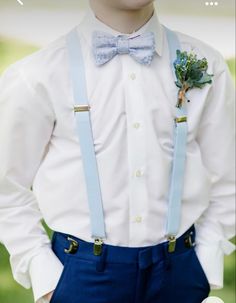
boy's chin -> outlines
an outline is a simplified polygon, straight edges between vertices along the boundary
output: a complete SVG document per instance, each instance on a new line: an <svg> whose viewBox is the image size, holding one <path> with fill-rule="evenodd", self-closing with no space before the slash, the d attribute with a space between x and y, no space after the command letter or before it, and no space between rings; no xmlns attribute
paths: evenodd
<svg viewBox="0 0 236 303"><path fill-rule="evenodd" d="M154 0L110 0L111 3L113 3L113 5L121 9L127 9L134 10L142 8L147 6L154 2Z"/></svg>

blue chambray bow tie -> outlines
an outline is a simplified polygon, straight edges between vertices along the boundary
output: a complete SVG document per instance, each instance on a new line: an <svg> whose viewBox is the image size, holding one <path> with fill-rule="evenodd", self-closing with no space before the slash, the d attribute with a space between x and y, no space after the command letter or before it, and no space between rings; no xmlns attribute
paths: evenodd
<svg viewBox="0 0 236 303"><path fill-rule="evenodd" d="M153 32L149 32L130 38L125 35L119 35L116 37L108 33L100 31L94 31L92 37L92 47L96 65L101 65L107 62L111 59L118 54L128 54L141 64L149 65L152 61L155 50L155 40Z"/></svg>

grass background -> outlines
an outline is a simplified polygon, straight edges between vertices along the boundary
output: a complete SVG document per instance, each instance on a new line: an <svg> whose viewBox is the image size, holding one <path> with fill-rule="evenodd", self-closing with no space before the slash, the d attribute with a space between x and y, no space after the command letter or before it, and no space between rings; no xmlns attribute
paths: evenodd
<svg viewBox="0 0 236 303"><path fill-rule="evenodd" d="M0 303L33 303L33 298L31 290L27 290L23 288L18 284L14 280L12 276L10 267L9 262L9 257L8 253L4 247L0 243ZM0 37L0 75L4 69L12 63L33 52L37 50L37 48L33 46L21 43L21 41L4 39ZM224 288L221 290L213 291L210 295L220 297L226 303L235 303L235 260L236 254L234 253L229 256L225 256L224 281ZM235 58L227 60L227 62L233 78L235 79ZM50 237L52 233L44 223L44 225Z"/></svg>

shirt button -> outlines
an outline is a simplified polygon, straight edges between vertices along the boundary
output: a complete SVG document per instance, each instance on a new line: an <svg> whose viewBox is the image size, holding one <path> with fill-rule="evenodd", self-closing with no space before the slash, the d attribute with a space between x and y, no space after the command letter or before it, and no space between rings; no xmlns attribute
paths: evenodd
<svg viewBox="0 0 236 303"><path fill-rule="evenodd" d="M142 222L142 217L140 216L136 216L135 218L135 222L140 223Z"/></svg>
<svg viewBox="0 0 236 303"><path fill-rule="evenodd" d="M144 173L140 170L138 170L135 172L135 176L138 177L142 176L143 174Z"/></svg>
<svg viewBox="0 0 236 303"><path fill-rule="evenodd" d="M130 76L131 79L134 80L136 79L136 77L135 73L131 73Z"/></svg>
<svg viewBox="0 0 236 303"><path fill-rule="evenodd" d="M137 129L140 127L140 123L137 122L133 124L133 127Z"/></svg>

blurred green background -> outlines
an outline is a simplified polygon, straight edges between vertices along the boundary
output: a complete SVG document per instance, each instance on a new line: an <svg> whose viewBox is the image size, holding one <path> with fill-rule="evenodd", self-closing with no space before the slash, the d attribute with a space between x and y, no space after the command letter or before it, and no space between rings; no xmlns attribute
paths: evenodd
<svg viewBox="0 0 236 303"><path fill-rule="evenodd" d="M9 256L7 252L1 244L0 247L0 303L33 303L33 299L31 290L27 290L23 288L14 281L11 272L9 262ZM4 39L0 37L0 74L10 64L37 50L38 48L31 45L23 44L21 41ZM226 303L235 303L235 252L229 256L225 256L224 288L221 290L214 291L210 294L219 297ZM235 58L227 60L232 76L235 81ZM45 225L45 227L51 237L51 232ZM180 302L172 302L175 303L182 303Z"/></svg>

